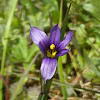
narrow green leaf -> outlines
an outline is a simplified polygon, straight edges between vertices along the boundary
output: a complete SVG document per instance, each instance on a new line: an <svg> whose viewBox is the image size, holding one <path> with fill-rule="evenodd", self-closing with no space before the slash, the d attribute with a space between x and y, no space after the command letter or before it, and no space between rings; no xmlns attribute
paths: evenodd
<svg viewBox="0 0 100 100"><path fill-rule="evenodd" d="M70 3L69 7L66 13L64 21L63 20L63 25L61 31L61 41L63 39L65 31L66 31L66 29L68 18L69 13L71 5L71 3Z"/></svg>
<svg viewBox="0 0 100 100"><path fill-rule="evenodd" d="M4 68L6 55L7 47L9 34L10 30L13 17L16 6L18 0L10 0L9 2L10 4L8 8L11 10L8 12L8 19L6 24L6 28L4 36L4 41L3 48L3 52L1 66L1 74L4 75ZM0 100L3 100L3 96L2 92L3 84L1 79L0 82Z"/></svg>
<svg viewBox="0 0 100 100"><path fill-rule="evenodd" d="M66 84L59 81L52 81L52 85L53 84L60 86L72 87L73 88L87 91L100 94L100 92L96 91L92 89L88 89L79 87L80 86L73 85L66 83ZM23 76L22 74L11 72L13 73L9 73L11 74L18 75L16 76L23 77L21 76L25 77L39 81L40 80L39 77L37 77L33 76L35 77L26 75Z"/></svg>

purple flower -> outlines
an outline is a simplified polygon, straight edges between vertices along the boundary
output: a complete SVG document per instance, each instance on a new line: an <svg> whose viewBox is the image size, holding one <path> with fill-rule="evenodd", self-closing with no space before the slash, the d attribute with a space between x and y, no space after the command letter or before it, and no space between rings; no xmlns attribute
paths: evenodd
<svg viewBox="0 0 100 100"><path fill-rule="evenodd" d="M62 56L70 51L69 50L64 48L69 44L69 43L71 40L72 36L72 32L70 31L62 41L60 41L61 32L58 26L58 24L54 26L53 26L50 32L50 35L48 39L48 35L47 37L46 33L39 29L35 27L31 27L30 34L31 37L34 43L39 47L42 52L46 57L43 60L41 66L41 73L42 77L46 80L45 81L52 78L56 70L57 64L57 60L56 58L60 56Z"/></svg>

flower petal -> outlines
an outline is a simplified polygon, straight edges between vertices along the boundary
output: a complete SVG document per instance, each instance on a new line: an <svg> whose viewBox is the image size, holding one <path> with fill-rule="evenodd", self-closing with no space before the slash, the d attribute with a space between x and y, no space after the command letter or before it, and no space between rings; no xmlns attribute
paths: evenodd
<svg viewBox="0 0 100 100"><path fill-rule="evenodd" d="M58 47L59 50L62 50L63 49L68 45L72 38L72 31L68 32L68 33L65 38L61 41Z"/></svg>
<svg viewBox="0 0 100 100"><path fill-rule="evenodd" d="M42 40L39 44L39 47L43 54L46 55L46 52L49 47L49 42L47 41Z"/></svg>
<svg viewBox="0 0 100 100"><path fill-rule="evenodd" d="M51 44L55 44L55 45L59 44L60 40L61 32L60 33L60 28L58 27L58 23L57 25L53 26L50 32L49 40L50 44L51 46Z"/></svg>
<svg viewBox="0 0 100 100"><path fill-rule="evenodd" d="M53 76L56 70L57 64L57 59L53 58L49 58L47 57L43 59L41 67L41 74L42 76L45 80L46 83L46 80L51 79Z"/></svg>
<svg viewBox="0 0 100 100"><path fill-rule="evenodd" d="M56 57L62 56L70 51L68 49L65 49L61 50L58 54L57 52Z"/></svg>
<svg viewBox="0 0 100 100"><path fill-rule="evenodd" d="M30 32L30 36L31 36L33 42L38 46L39 46L39 44L42 40L47 41L48 39L48 38L45 32L44 32L38 28L34 27L29 27L31 28Z"/></svg>

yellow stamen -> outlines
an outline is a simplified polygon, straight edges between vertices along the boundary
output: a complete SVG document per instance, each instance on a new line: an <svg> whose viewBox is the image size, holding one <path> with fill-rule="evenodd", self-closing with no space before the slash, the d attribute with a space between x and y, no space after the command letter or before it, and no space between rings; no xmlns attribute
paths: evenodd
<svg viewBox="0 0 100 100"><path fill-rule="evenodd" d="M47 56L53 58L56 56L57 51L55 51L47 50Z"/></svg>
<svg viewBox="0 0 100 100"><path fill-rule="evenodd" d="M53 43L51 46L50 44L50 49L53 50L55 49L55 45Z"/></svg>
<svg viewBox="0 0 100 100"><path fill-rule="evenodd" d="M50 57L51 57L51 54L49 50L47 50L47 56Z"/></svg>
<svg viewBox="0 0 100 100"><path fill-rule="evenodd" d="M57 52L58 51L54 51L53 53L52 51L52 57L56 57L55 56Z"/></svg>

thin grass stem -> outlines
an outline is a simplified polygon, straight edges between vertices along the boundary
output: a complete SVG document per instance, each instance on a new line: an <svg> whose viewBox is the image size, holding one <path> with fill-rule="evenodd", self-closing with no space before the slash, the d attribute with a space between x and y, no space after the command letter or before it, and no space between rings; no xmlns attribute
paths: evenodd
<svg viewBox="0 0 100 100"><path fill-rule="evenodd" d="M100 92L95 90L91 89L82 88L76 85L74 85L67 83L63 83L59 81L61 80L54 81L53 79L52 84L60 86L71 87L75 89L78 89L91 92L100 94ZM26 75L22 76L24 75L18 73L12 72L9 74L17 75L19 77L23 77L21 76L26 77L30 79L33 79L39 81L40 81L39 77L32 76Z"/></svg>
<svg viewBox="0 0 100 100"><path fill-rule="evenodd" d="M10 0L10 2L9 0L10 4L8 8L12 9L9 11L8 18L6 26L6 28L4 36L3 50L2 60L1 65L1 74L3 77L4 73L4 68L6 55L7 47L9 34L10 30L13 17L16 6L18 0ZM4 81L0 80L0 100L3 100L3 90L2 92L3 86L3 82ZM12 4L12 5L11 6L11 4Z"/></svg>

